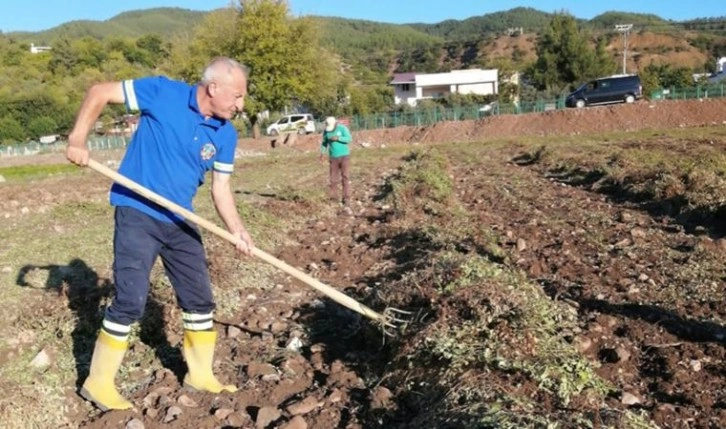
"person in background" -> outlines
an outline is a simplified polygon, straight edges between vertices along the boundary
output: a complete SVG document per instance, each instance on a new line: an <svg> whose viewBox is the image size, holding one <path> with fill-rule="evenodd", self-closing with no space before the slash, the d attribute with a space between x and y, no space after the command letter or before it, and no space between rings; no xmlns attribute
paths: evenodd
<svg viewBox="0 0 726 429"><path fill-rule="evenodd" d="M324 155L328 154L329 162L329 186L328 195L331 201L341 201L345 210L348 214L352 213L350 206L350 200L351 196L349 176L350 166L350 145L352 141L352 137L348 128L344 125L338 122L335 117L326 117L324 124L325 126L322 136L320 160L324 160ZM339 200L339 189L342 182L342 200Z"/></svg>
<svg viewBox="0 0 726 429"><path fill-rule="evenodd" d="M65 157L74 164L85 166L90 161L86 141L91 128L106 105L124 103L128 110L140 111L140 122L118 170L121 174L182 207L192 211L192 201L207 172L211 170L211 191L215 208L229 231L240 238L237 249L242 254L251 255L253 243L238 213L230 183L238 135L230 120L242 111L247 90L248 69L234 60L223 56L212 60L204 70L201 83L193 86L161 76L95 84L87 92L70 135ZM200 234L196 226L119 184L113 184L109 200L115 208L114 255L113 271L115 294L106 312L93 353L89 374L79 394L103 411L133 408L132 404L117 391L114 381L128 346L131 325L141 319L148 296L150 271L159 255L183 313L183 355L189 369L183 384L197 390L216 393L236 391L236 386L219 383L212 370L216 333L213 324L214 301L211 289L207 262Z"/></svg>

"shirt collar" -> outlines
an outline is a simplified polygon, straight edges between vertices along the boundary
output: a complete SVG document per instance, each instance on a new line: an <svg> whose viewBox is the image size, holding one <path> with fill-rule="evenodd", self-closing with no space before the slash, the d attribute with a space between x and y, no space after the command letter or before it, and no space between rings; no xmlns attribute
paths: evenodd
<svg viewBox="0 0 726 429"><path fill-rule="evenodd" d="M208 118L205 117L200 110L198 103L197 97L199 86L194 84L190 90L189 100L188 104L190 109L198 114L201 118L204 124L210 126L214 128L219 128L226 124L226 120L220 119L213 116Z"/></svg>

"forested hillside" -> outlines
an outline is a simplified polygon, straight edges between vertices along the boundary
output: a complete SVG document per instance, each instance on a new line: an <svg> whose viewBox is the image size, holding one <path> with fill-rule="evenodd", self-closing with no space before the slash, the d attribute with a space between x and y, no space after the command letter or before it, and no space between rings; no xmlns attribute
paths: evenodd
<svg viewBox="0 0 726 429"><path fill-rule="evenodd" d="M49 133L67 133L85 89L93 82L162 73L178 79L196 80L206 58L212 55L230 55L245 61L253 68L253 90L246 110L251 119L264 110L303 109L318 114L368 114L393 109L390 79L395 72L439 72L471 67L498 68L502 77L519 71L531 87L505 87L500 96L553 97L587 78L617 71L622 57L622 37L612 27L620 23L634 24L629 36L628 70L640 72L649 90L659 87L692 84L691 74L713 70L717 56L726 56L726 18L707 18L680 23L664 20L654 15L608 12L587 21L558 11L544 12L529 8L519 8L461 20L448 20L433 24L395 24L331 17L292 17L285 3L264 0L251 2L244 13L235 7L206 12L169 8L128 11L105 21L74 21L40 32L0 33L0 143L18 141ZM30 54L30 44L53 47L50 52ZM544 55L568 59L560 63L541 61ZM119 112L107 111L104 120L110 124ZM456 99L444 103L482 102ZM559 42L564 38L572 42L569 47Z"/></svg>
<svg viewBox="0 0 726 429"><path fill-rule="evenodd" d="M521 27L527 32L539 32L546 28L553 14L530 8L519 7L507 11L497 12L481 16L472 17L462 20L448 20L433 24L409 24L414 28L425 33L445 38L450 41L463 40L470 40L474 38L505 33L508 29Z"/></svg>

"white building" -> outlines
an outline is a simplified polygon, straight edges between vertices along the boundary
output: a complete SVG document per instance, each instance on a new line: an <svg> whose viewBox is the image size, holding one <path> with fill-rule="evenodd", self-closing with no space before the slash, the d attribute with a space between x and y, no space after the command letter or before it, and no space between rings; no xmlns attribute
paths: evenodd
<svg viewBox="0 0 726 429"><path fill-rule="evenodd" d="M466 70L457 70L446 73L425 74L421 73L403 73L395 74L390 84L394 86L394 100L396 105L406 103L414 107L419 100L445 97L445 96L456 93L463 94L489 95L498 93L498 69L468 69Z"/></svg>
<svg viewBox="0 0 726 429"><path fill-rule="evenodd" d="M716 67L716 73L721 73L726 72L726 57L722 57L717 60Z"/></svg>
<svg viewBox="0 0 726 429"><path fill-rule="evenodd" d="M50 51L52 48L48 46L36 46L32 43L31 42L30 48L30 52L33 54Z"/></svg>

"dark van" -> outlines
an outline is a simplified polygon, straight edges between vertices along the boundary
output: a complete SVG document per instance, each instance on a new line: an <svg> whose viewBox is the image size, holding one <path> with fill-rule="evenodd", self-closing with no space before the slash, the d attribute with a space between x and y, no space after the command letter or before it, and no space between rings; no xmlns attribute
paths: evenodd
<svg viewBox="0 0 726 429"><path fill-rule="evenodd" d="M615 103L623 102L628 103L632 103L636 100L642 98L642 87L640 79L638 75L617 75L613 76L601 78L585 83L566 97L566 105L569 107L575 107L579 108L591 105Z"/></svg>

